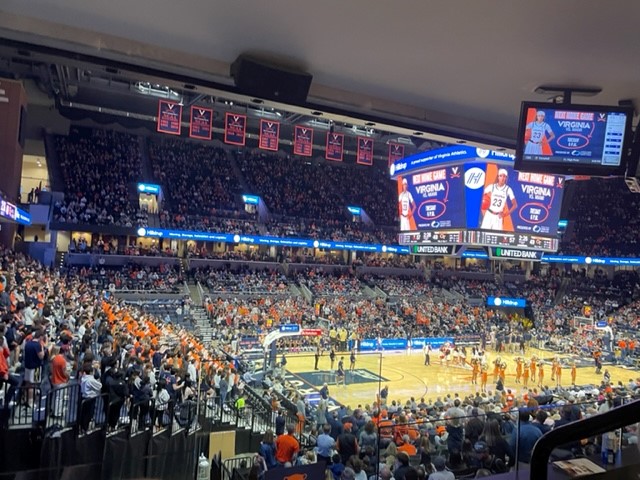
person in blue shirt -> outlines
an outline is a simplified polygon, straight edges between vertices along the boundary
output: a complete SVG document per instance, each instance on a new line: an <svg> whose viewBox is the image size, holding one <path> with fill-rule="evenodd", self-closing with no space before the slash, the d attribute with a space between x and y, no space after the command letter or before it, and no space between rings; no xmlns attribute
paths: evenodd
<svg viewBox="0 0 640 480"><path fill-rule="evenodd" d="M515 452L518 462L528 464L530 463L532 450L538 439L543 435L539 428L530 423L530 414L527 410L523 409L519 411L519 429L515 430L512 435L510 441L510 448ZM516 443L518 448L516 453Z"/></svg>
<svg viewBox="0 0 640 480"><path fill-rule="evenodd" d="M275 468L277 466L277 462L275 458L275 449L274 436L272 430L267 430L264 435L259 448L259 455L264 458L267 469Z"/></svg>
<svg viewBox="0 0 640 480"><path fill-rule="evenodd" d="M331 431L331 425L324 423L322 433L318 437L316 441L316 452L318 461L323 461L330 464L332 450L334 449L336 443L333 437L330 435Z"/></svg>

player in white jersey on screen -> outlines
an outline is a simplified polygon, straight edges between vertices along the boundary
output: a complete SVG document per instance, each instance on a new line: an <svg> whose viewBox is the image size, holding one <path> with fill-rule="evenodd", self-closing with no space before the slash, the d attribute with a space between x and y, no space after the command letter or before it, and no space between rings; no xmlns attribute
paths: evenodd
<svg viewBox="0 0 640 480"><path fill-rule="evenodd" d="M410 220L413 216L415 209L415 203L411 194L408 190L408 183L406 178L402 180L402 191L399 195L398 204L400 215L400 227L401 231L406 231L411 230L411 224Z"/></svg>
<svg viewBox="0 0 640 480"><path fill-rule="evenodd" d="M496 230L503 230L503 219L511 214L517 208L517 204L514 193L510 186L506 184L508 173L506 169L499 169L497 182L487 186L484 191L482 210L484 213L481 225L481 229ZM508 201L512 207L507 207Z"/></svg>
<svg viewBox="0 0 640 480"><path fill-rule="evenodd" d="M524 154L542 155L543 153L542 145L545 140L549 143L555 138L555 135L549 124L545 120L546 113L540 109L536 113L536 120L526 125L525 138L528 139L525 148Z"/></svg>

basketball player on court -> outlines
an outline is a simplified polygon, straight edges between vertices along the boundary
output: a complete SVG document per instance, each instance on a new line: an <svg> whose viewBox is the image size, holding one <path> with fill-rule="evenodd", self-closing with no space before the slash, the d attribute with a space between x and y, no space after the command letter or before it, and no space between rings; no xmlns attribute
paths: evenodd
<svg viewBox="0 0 640 480"><path fill-rule="evenodd" d="M346 386L345 376L344 363L344 357L341 357L338 363L338 365L336 373L336 382L335 380L336 386L342 384L343 387Z"/></svg>
<svg viewBox="0 0 640 480"><path fill-rule="evenodd" d="M555 135L549 124L545 122L545 112L539 109L536 113L536 120L526 125L525 136L526 143L524 153L526 154L539 155L543 154L542 146L544 142L550 143L555 137Z"/></svg>
<svg viewBox="0 0 640 480"><path fill-rule="evenodd" d="M400 227L401 231L406 231L411 230L411 225L410 220L413 216L416 206L412 194L408 190L408 183L406 178L402 180L402 191L399 195L398 201L398 205L400 217Z"/></svg>
<svg viewBox="0 0 640 480"><path fill-rule="evenodd" d="M517 207L517 203L512 189L507 183L508 173L506 169L499 169L498 174L497 182L487 186L484 191L482 206L483 217L480 229L497 230L503 230L503 219L511 214ZM512 207L506 206L509 201Z"/></svg>

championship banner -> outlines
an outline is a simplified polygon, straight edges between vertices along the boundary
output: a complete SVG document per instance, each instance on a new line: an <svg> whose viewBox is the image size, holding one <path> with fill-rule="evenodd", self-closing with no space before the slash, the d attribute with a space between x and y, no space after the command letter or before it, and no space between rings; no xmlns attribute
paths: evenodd
<svg viewBox="0 0 640 480"><path fill-rule="evenodd" d="M299 126L295 126L294 133L294 143L293 154L301 156L312 156L313 142L313 129L306 127Z"/></svg>
<svg viewBox="0 0 640 480"><path fill-rule="evenodd" d="M224 142L228 144L243 146L245 145L246 125L246 116L230 113L225 113L225 133Z"/></svg>
<svg viewBox="0 0 640 480"><path fill-rule="evenodd" d="M211 140L212 134L213 110L208 108L193 106L192 105L190 113L190 130L189 134L190 138L206 140Z"/></svg>
<svg viewBox="0 0 640 480"><path fill-rule="evenodd" d="M180 135L181 131L181 124L182 106L176 103L165 100L159 100L158 116L157 121L157 131L163 133L175 135Z"/></svg>
<svg viewBox="0 0 640 480"><path fill-rule="evenodd" d="M279 133L280 124L281 123L267 120L260 120L259 141L259 148L262 149L272 151L278 151Z"/></svg>
<svg viewBox="0 0 640 480"><path fill-rule="evenodd" d="M373 139L368 138L364 137L357 137L358 144L357 153L357 163L364 165L373 165Z"/></svg>
<svg viewBox="0 0 640 480"><path fill-rule="evenodd" d="M400 144L391 142L389 143L388 164L389 166L395 162L395 161L400 160L404 157L405 146Z"/></svg>
<svg viewBox="0 0 640 480"><path fill-rule="evenodd" d="M334 133L328 132L327 134L325 158L328 160L337 161L343 161L344 141L344 134Z"/></svg>

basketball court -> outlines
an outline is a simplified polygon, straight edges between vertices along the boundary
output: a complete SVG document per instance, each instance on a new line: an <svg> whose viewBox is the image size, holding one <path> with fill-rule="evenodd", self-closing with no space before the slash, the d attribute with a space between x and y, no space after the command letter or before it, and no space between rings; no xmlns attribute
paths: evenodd
<svg viewBox="0 0 640 480"><path fill-rule="evenodd" d="M343 354L346 373L346 385L336 385L334 371L330 370L330 360L326 353L319 359L318 370L314 370L314 354L295 354L287 355L287 380L295 384L302 392L318 389L326 382L329 386L330 396L338 402L352 407L369 405L374 402L379 389L389 386L388 402L394 400L404 403L412 397L419 401L423 397L428 404L440 396L457 393L463 397L480 390L480 386L471 384L471 369L467 367L441 365L438 352L431 352L431 366L424 366L424 357L421 351L414 351L410 354L403 352L363 353L358 355L354 371L349 371L349 352ZM523 391L522 384L515 384L516 354L503 353L499 356L507 363L505 387L517 394ZM603 378L602 374L596 374L593 362L589 363L577 368L576 385L599 385ZM525 356L527 366L532 354L545 360L545 385L554 387L556 382L551 380L551 361L555 356L555 352L529 348ZM640 374L639 370L605 365L602 371L607 368L615 385L619 380L626 386L631 378L636 379ZM566 388L571 387L570 368L563 368L562 386ZM492 371L490 367L487 389L491 391L495 390ZM493 352L487 352L489 366L497 355ZM535 388L534 382L529 381L529 389ZM569 355L560 355L560 359L569 359ZM341 354L336 357L336 367Z"/></svg>

